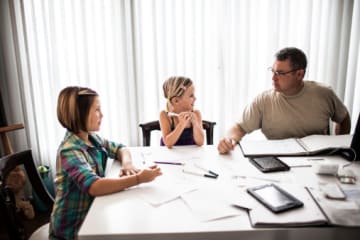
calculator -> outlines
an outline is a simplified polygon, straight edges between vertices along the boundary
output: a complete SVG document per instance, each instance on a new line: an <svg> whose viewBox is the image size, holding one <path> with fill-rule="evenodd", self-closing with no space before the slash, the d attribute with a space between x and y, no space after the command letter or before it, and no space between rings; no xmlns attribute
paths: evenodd
<svg viewBox="0 0 360 240"><path fill-rule="evenodd" d="M265 173L271 172L282 171L286 171L290 170L290 167L285 163L275 156L269 156L265 157L255 157L249 158L249 161L256 167L261 171Z"/></svg>

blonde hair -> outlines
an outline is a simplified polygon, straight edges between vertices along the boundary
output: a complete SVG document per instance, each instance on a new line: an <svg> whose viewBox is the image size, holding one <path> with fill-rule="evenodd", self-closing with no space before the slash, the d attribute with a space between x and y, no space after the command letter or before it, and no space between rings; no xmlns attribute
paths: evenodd
<svg viewBox="0 0 360 240"><path fill-rule="evenodd" d="M80 130L87 131L87 121L91 105L92 105L96 96L99 96L95 91L88 88L74 86L70 86L63 89L60 93L58 97L57 110L57 116L59 121L63 127L70 131L74 133L79 133Z"/></svg>
<svg viewBox="0 0 360 240"><path fill-rule="evenodd" d="M171 102L172 98L176 97L180 97L185 93L186 89L192 85L193 84L191 79L186 77L180 76L173 76L169 78L164 82L163 87L164 96L167 100L167 104L166 107L168 112L170 110Z"/></svg>

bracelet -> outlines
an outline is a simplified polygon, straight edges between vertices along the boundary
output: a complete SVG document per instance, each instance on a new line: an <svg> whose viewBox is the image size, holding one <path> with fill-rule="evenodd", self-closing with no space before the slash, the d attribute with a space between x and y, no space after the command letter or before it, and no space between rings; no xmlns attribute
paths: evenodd
<svg viewBox="0 0 360 240"><path fill-rule="evenodd" d="M135 174L136 178L136 185L138 185L140 183L138 174Z"/></svg>

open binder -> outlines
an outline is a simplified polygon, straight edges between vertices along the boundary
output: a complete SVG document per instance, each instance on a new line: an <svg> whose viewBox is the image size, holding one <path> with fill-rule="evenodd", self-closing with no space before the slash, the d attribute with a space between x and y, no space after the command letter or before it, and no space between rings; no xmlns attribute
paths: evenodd
<svg viewBox="0 0 360 240"><path fill-rule="evenodd" d="M245 157L274 156L305 156L310 155L329 154L333 154L338 153L342 151L347 151L351 153L350 145L352 140L352 135L311 135L301 138L290 138L278 140L248 140L240 141L239 145Z"/></svg>
<svg viewBox="0 0 360 240"><path fill-rule="evenodd" d="M287 186L286 189L292 194L303 202L304 204L302 208L295 209L290 211L277 214L270 211L258 202L253 209L249 211L250 220L253 227L292 227L315 226L329 226L360 227L360 208L349 209L348 206L344 209L339 208L340 203L350 205L351 200L340 201L336 200L327 200L320 190L311 188L297 186L293 186ZM328 201L333 201L333 204L338 206L332 208Z"/></svg>
<svg viewBox="0 0 360 240"><path fill-rule="evenodd" d="M300 186L291 185L287 186L281 186L298 199L303 202L303 207L289 211L281 213L274 213L269 210L259 203L254 203L255 207L249 211L249 215L251 223L253 227L294 227L313 226L328 225L328 220L324 215L321 210L305 188Z"/></svg>

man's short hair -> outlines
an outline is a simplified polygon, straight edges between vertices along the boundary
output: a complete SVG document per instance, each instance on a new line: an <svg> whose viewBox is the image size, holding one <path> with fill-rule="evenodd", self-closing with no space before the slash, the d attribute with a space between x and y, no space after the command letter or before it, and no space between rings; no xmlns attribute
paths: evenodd
<svg viewBox="0 0 360 240"><path fill-rule="evenodd" d="M293 69L304 69L304 71L306 71L307 63L307 59L305 53L301 50L297 48L293 47L288 47L282 49L275 54L276 60L281 61L289 60L290 64Z"/></svg>

